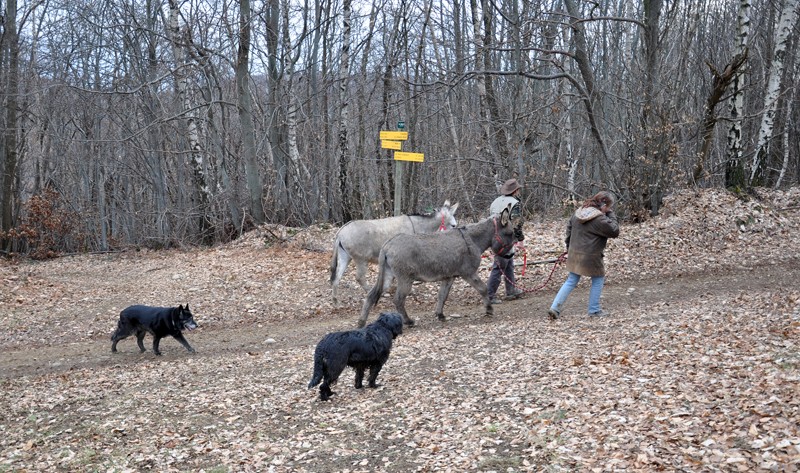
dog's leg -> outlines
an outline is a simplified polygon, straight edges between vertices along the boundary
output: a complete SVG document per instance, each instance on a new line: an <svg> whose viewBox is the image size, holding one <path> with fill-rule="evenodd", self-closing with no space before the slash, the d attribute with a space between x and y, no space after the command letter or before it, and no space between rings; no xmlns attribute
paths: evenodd
<svg viewBox="0 0 800 473"><path fill-rule="evenodd" d="M323 368L323 382L320 388L320 394L321 400L326 400L335 394L330 387L336 384L340 375L346 367L346 360L333 358L334 359L326 359Z"/></svg>
<svg viewBox="0 0 800 473"><path fill-rule="evenodd" d="M326 380L320 386L320 400L325 401L329 400L329 398L335 394L330 388Z"/></svg>
<svg viewBox="0 0 800 473"><path fill-rule="evenodd" d="M359 389L363 388L363 382L365 371L366 370L362 367L356 367L355 370L355 389Z"/></svg>
<svg viewBox="0 0 800 473"><path fill-rule="evenodd" d="M137 343L141 353L144 353L146 350L143 343L143 340L145 336L146 332L143 330L138 330L136 334L137 339Z"/></svg>
<svg viewBox="0 0 800 473"><path fill-rule="evenodd" d="M177 340L191 353L195 353L195 351L190 345L183 335L182 333L178 333L178 335L173 335L173 337Z"/></svg>
<svg viewBox="0 0 800 473"><path fill-rule="evenodd" d="M117 353L117 342L123 339L127 337L125 336L120 335L119 331L115 331L111 338L112 342L112 346L111 349L112 353Z"/></svg>
<svg viewBox="0 0 800 473"><path fill-rule="evenodd" d="M371 365L368 379L368 386L371 388L376 388L379 386L376 382L378 375L382 368L383 363L376 363Z"/></svg>
<svg viewBox="0 0 800 473"><path fill-rule="evenodd" d="M162 354L159 350L159 344L161 339L162 338L154 335L153 346L153 351L156 356L161 356Z"/></svg>

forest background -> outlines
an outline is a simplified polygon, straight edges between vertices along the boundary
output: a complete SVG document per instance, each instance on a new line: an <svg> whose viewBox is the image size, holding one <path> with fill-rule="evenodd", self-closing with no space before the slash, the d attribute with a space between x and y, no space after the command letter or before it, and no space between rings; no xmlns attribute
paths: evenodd
<svg viewBox="0 0 800 473"><path fill-rule="evenodd" d="M0 94L0 192L3 252L45 257L61 252L104 251L131 245L155 248L228 241L260 223L302 226L392 215L396 188L403 190L398 208L405 214L433 209L447 199L461 202L461 219L481 218L503 180L516 176L523 184L526 216L562 213L565 206L604 187L618 194L622 216L633 223L657 214L666 193L690 187L723 187L743 193L755 187L786 188L800 183L800 93L799 0L602 0L389 0L266 0L262 1L142 0L6 0L0 26ZM409 136L402 150L425 153L425 162L396 164L391 150L381 149L380 130L396 130L402 121Z"/></svg>

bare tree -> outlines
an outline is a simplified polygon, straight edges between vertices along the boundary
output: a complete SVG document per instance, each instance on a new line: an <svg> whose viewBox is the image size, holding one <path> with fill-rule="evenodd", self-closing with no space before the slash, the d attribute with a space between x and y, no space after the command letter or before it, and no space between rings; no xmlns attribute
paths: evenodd
<svg viewBox="0 0 800 473"><path fill-rule="evenodd" d="M14 225L14 218L15 186L17 178L18 154L18 145L17 136L19 129L18 116L19 56L19 38L17 28L17 0L6 0L2 40L0 44L0 70L4 73L5 85L5 113L2 154L3 162L1 179L0 196L2 200L2 226L0 230L9 231ZM2 249L8 249L8 240L2 240Z"/></svg>
<svg viewBox="0 0 800 473"><path fill-rule="evenodd" d="M177 0L169 0L169 16L167 29L172 47L172 51L175 67L173 72L180 112L185 118L185 133L188 144L189 162L193 170L196 194L199 200L197 215L199 232L204 243L209 244L213 243L213 231L210 220L210 202L213 198L207 183L206 169L207 167L201 142L198 120L195 113L195 106L192 102L189 94L188 73L192 65L188 61L190 54L185 50L190 43L181 38L179 19L179 9ZM189 36L188 28L184 30L184 35Z"/></svg>
<svg viewBox="0 0 800 473"><path fill-rule="evenodd" d="M343 33L341 49L339 80L339 100L340 98L338 145L338 158L337 162L338 172L338 185L339 193L342 199L342 221L348 221L353 219L354 212L353 205L348 195L349 181L348 169L350 158L348 138L348 129L350 125L349 94L348 90L350 70L351 15L352 11L351 0L344 0L342 17Z"/></svg>
<svg viewBox="0 0 800 473"><path fill-rule="evenodd" d="M785 0L775 31L774 49L772 62L769 73L761 123L750 169L749 185L760 185L764 183L765 177L764 165L768 162L769 157L775 117L781 92L781 85L788 47L790 43L792 30L796 27L800 0Z"/></svg>
<svg viewBox="0 0 800 473"><path fill-rule="evenodd" d="M250 61L251 21L250 0L241 0L239 18L239 41L237 59L235 69L239 117L241 128L242 154L244 158L246 179L249 198L249 207L250 215L257 224L264 221L265 217L262 198L262 184L256 151L255 129L253 119L253 111L250 84L250 74L249 69Z"/></svg>
<svg viewBox="0 0 800 473"><path fill-rule="evenodd" d="M710 150L713 137L713 133L718 119L715 110L732 81L739 75L739 71L746 61L746 55L737 55L732 60L721 72L715 68L712 64L708 63L713 79L713 85L711 93L706 102L706 107L705 116L703 120L701 133L703 140L696 164L693 172L691 184L696 183L702 178L705 170L705 166Z"/></svg>
<svg viewBox="0 0 800 473"><path fill-rule="evenodd" d="M742 146L742 116L744 112L744 93L742 89L743 73L740 69L732 78L731 87L730 116L730 125L727 136L728 152L725 168L725 186L729 188L743 188L746 184ZM750 31L751 0L739 0L738 17L737 15L736 55L742 57L746 56L748 49L748 42Z"/></svg>

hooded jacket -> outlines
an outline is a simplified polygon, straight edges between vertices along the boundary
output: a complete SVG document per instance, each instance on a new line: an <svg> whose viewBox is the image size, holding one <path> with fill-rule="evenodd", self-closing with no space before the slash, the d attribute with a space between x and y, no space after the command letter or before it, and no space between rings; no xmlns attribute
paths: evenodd
<svg viewBox="0 0 800 473"><path fill-rule="evenodd" d="M604 215L599 209L592 207L583 207L576 210L575 214L571 217L567 226L565 242L568 250L568 256L566 266L568 271L584 276L605 276L605 271L603 262L604 252L608 238L616 238L619 234L619 226L616 215L612 211Z"/></svg>

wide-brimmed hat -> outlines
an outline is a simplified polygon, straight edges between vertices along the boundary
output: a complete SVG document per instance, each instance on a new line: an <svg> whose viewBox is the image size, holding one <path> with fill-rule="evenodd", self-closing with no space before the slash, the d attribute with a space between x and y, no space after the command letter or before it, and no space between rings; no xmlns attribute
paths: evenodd
<svg viewBox="0 0 800 473"><path fill-rule="evenodd" d="M503 195L510 195L517 190L521 188L519 184L516 179L513 178L506 181L500 188L499 192Z"/></svg>

